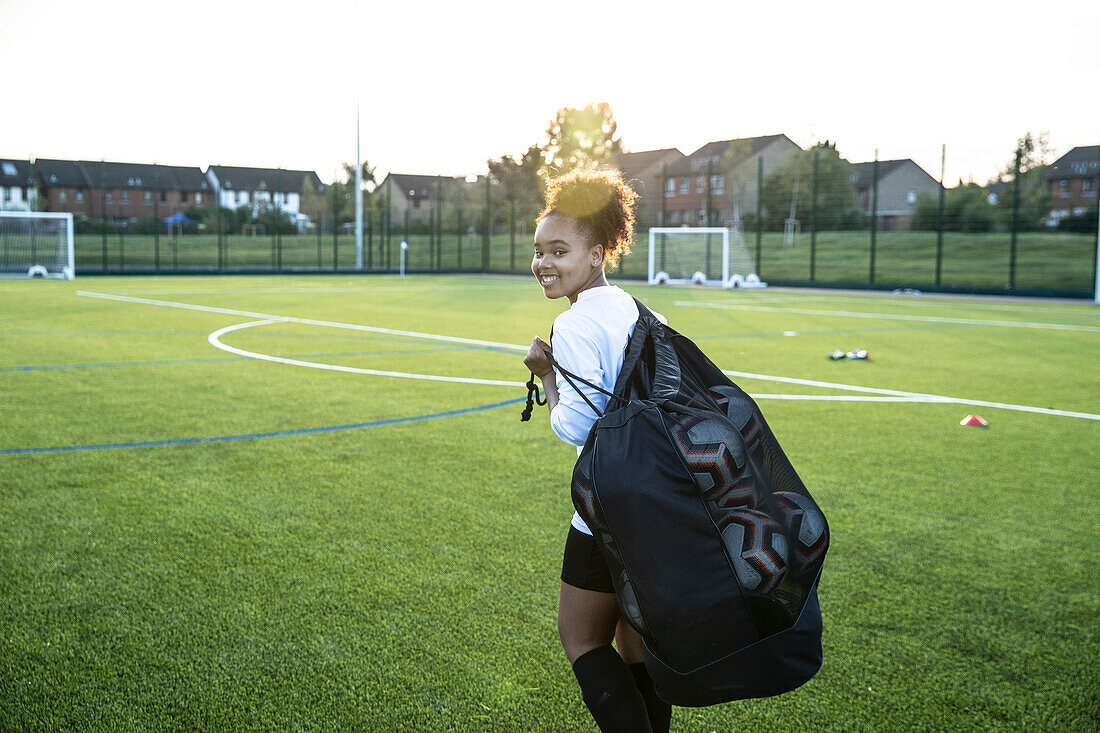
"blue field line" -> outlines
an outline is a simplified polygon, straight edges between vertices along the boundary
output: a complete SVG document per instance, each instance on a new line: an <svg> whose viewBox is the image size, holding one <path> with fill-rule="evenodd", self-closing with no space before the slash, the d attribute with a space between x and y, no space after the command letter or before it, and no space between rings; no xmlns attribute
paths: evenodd
<svg viewBox="0 0 1100 733"><path fill-rule="evenodd" d="M197 438L121 443L13 449L1 449L0 455L108 449L115 448L149 447L192 444L308 434L386 425L445 417L487 410L518 403L527 399L522 397L501 402L438 413L342 425L259 433Z"/></svg>
<svg viewBox="0 0 1100 733"><path fill-rule="evenodd" d="M255 361L252 357L235 357L215 357L184 359L156 360L124 362L87 363L17 366L0 367L0 372L17 372L115 367L123 367L209 363L243 361ZM316 358L364 356L435 353L469 349L470 347L450 347L396 350L300 354L289 354L287 358Z"/></svg>

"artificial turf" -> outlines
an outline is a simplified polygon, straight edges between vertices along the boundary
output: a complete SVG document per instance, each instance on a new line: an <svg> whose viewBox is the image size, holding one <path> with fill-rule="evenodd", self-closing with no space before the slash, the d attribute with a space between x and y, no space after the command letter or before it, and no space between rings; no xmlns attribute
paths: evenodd
<svg viewBox="0 0 1100 733"><path fill-rule="evenodd" d="M525 389L337 372L246 358L212 348L209 333L255 317L79 296L80 291L492 341L492 347L286 321L225 334L223 342L253 352L358 368L523 382L519 345L547 331L562 302L548 302L527 280L495 277L301 277L85 278L70 282L0 282L0 425L0 649L0 728L12 730L251 730L594 731L557 641L554 617L573 450L553 437L543 412L520 424L518 404L405 422L384 422L480 407L524 396ZM833 540L820 586L826 664L804 688L777 698L674 711L673 730L1095 730L1100 723L1100 600L1097 420L950 403L814 401L760 397L763 412L831 523ZM626 286L701 346L723 369L1100 415L1100 317L1086 304ZM367 423L365 427L184 444L14 454L11 450L251 435ZM860 392L738 377L750 394L856 395ZM831 362L828 352L860 346L871 360ZM957 424L971 411L990 419L985 430ZM1053 330L972 321L1060 326Z"/></svg>

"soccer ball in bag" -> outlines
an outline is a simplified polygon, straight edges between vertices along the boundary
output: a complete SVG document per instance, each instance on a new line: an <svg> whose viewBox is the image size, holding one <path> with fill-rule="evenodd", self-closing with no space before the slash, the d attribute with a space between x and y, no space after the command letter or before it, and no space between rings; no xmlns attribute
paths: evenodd
<svg viewBox="0 0 1100 733"><path fill-rule="evenodd" d="M810 498L791 492L777 492L773 494L778 507L777 516L783 524L793 546L790 558L792 566L799 572L816 562L824 553L828 540L827 524L823 514Z"/></svg>
<svg viewBox="0 0 1100 733"><path fill-rule="evenodd" d="M743 591L756 594L768 594L776 588L786 575L789 561L788 540L780 524L763 512L750 509L738 509L726 516L721 535L733 564L735 573Z"/></svg>

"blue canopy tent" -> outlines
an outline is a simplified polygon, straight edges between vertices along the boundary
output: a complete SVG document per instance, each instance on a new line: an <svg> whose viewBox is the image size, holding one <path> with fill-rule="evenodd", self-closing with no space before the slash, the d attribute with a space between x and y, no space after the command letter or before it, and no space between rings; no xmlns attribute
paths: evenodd
<svg viewBox="0 0 1100 733"><path fill-rule="evenodd" d="M187 216L182 212L178 212L170 216L162 218L162 221L166 226L168 232L171 232L174 225L188 225L196 223L197 221Z"/></svg>

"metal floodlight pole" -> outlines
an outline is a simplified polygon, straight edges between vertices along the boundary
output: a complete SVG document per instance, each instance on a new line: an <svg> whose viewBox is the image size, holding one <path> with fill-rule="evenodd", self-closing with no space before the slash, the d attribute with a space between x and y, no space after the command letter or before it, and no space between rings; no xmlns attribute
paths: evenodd
<svg viewBox="0 0 1100 733"><path fill-rule="evenodd" d="M355 216L356 270L363 270L363 210L362 187L362 166L360 150L360 122L359 101L357 97L356 118L356 151L355 174Z"/></svg>
<svg viewBox="0 0 1100 733"><path fill-rule="evenodd" d="M407 239L402 239L400 246L400 277L405 277L405 271L406 253L409 247Z"/></svg>

